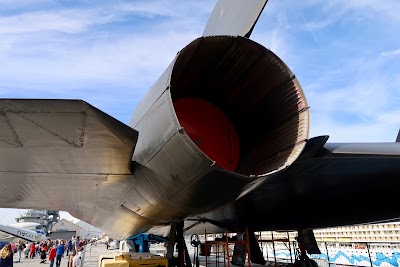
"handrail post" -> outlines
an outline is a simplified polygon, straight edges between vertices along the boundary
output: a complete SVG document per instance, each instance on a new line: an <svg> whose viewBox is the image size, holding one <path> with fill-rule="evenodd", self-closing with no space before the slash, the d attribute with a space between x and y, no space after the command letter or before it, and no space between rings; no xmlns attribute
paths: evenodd
<svg viewBox="0 0 400 267"><path fill-rule="evenodd" d="M370 266L373 267L373 265L370 253L369 247L369 243L366 243L367 250L370 262Z"/></svg>
<svg viewBox="0 0 400 267"><path fill-rule="evenodd" d="M326 250L327 258L328 262L328 266L330 266L330 259L327 246L327 242L324 242Z"/></svg>
<svg viewBox="0 0 400 267"><path fill-rule="evenodd" d="M272 242L273 248L274 259L275 267L277 266L276 255L275 247L274 240L273 231L271 231Z"/></svg>
<svg viewBox="0 0 400 267"><path fill-rule="evenodd" d="M290 240L289 232L287 230L287 235L289 247L290 256L290 260L293 265L293 263L292 254Z"/></svg>

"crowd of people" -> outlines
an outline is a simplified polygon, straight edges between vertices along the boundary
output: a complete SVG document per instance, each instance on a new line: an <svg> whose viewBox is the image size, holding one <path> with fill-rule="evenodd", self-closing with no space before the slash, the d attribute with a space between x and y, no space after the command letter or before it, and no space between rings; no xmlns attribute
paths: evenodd
<svg viewBox="0 0 400 267"><path fill-rule="evenodd" d="M0 251L0 267L13 267L13 262L14 254L18 255L17 256L16 262L21 262L23 258L28 258L32 259L36 258L40 258L40 263L45 264L48 260L50 267L54 267L54 262L56 267L60 267L62 258L66 256L69 261L68 267L75 267L76 263L81 259L77 259L79 252L83 252L86 244L87 244L87 240L81 240L78 236L68 240L50 240L50 239L38 242L25 243L20 240L17 243L11 242L3 247Z"/></svg>

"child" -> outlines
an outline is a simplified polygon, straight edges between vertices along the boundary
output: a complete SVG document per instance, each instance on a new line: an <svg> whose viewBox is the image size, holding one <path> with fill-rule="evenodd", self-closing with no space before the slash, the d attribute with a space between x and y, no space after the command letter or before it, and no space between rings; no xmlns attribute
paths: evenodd
<svg viewBox="0 0 400 267"><path fill-rule="evenodd" d="M47 246L45 242L40 249L40 256L41 260L40 263L45 263L46 260Z"/></svg>
<svg viewBox="0 0 400 267"><path fill-rule="evenodd" d="M51 249L49 253L49 255L50 267L53 267L54 262L56 255L57 246L55 244Z"/></svg>

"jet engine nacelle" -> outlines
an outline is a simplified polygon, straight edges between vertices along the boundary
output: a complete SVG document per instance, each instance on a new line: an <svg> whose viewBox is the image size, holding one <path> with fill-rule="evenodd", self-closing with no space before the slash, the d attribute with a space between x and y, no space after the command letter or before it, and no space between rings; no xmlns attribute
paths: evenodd
<svg viewBox="0 0 400 267"><path fill-rule="evenodd" d="M288 166L295 161L303 149L309 133L309 108L300 84L285 63L272 52L254 41L243 37L221 36L212 36L198 38L181 50L173 61L139 104L129 124L140 132L133 159L137 164L134 168L134 175L140 197L131 197L130 203L134 203L139 215L152 220L169 217L172 221L190 215L202 213L232 201L255 187L265 177Z"/></svg>

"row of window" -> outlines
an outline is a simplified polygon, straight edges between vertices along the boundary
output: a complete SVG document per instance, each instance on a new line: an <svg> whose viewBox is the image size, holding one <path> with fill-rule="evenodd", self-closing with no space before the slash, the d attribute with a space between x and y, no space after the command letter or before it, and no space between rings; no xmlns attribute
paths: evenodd
<svg viewBox="0 0 400 267"><path fill-rule="evenodd" d="M340 236L347 235L398 235L400 234L400 230L384 230L382 231L367 231L341 232L317 232L316 231L315 236L320 236L331 235L329 236L336 235Z"/></svg>
<svg viewBox="0 0 400 267"><path fill-rule="evenodd" d="M388 224L377 224L363 225L359 225L343 227L327 228L329 229L317 230L320 231L327 231L334 230L332 231L348 230L352 230L367 229L365 230L372 229L399 229L400 231L400 224L398 223L390 223Z"/></svg>

